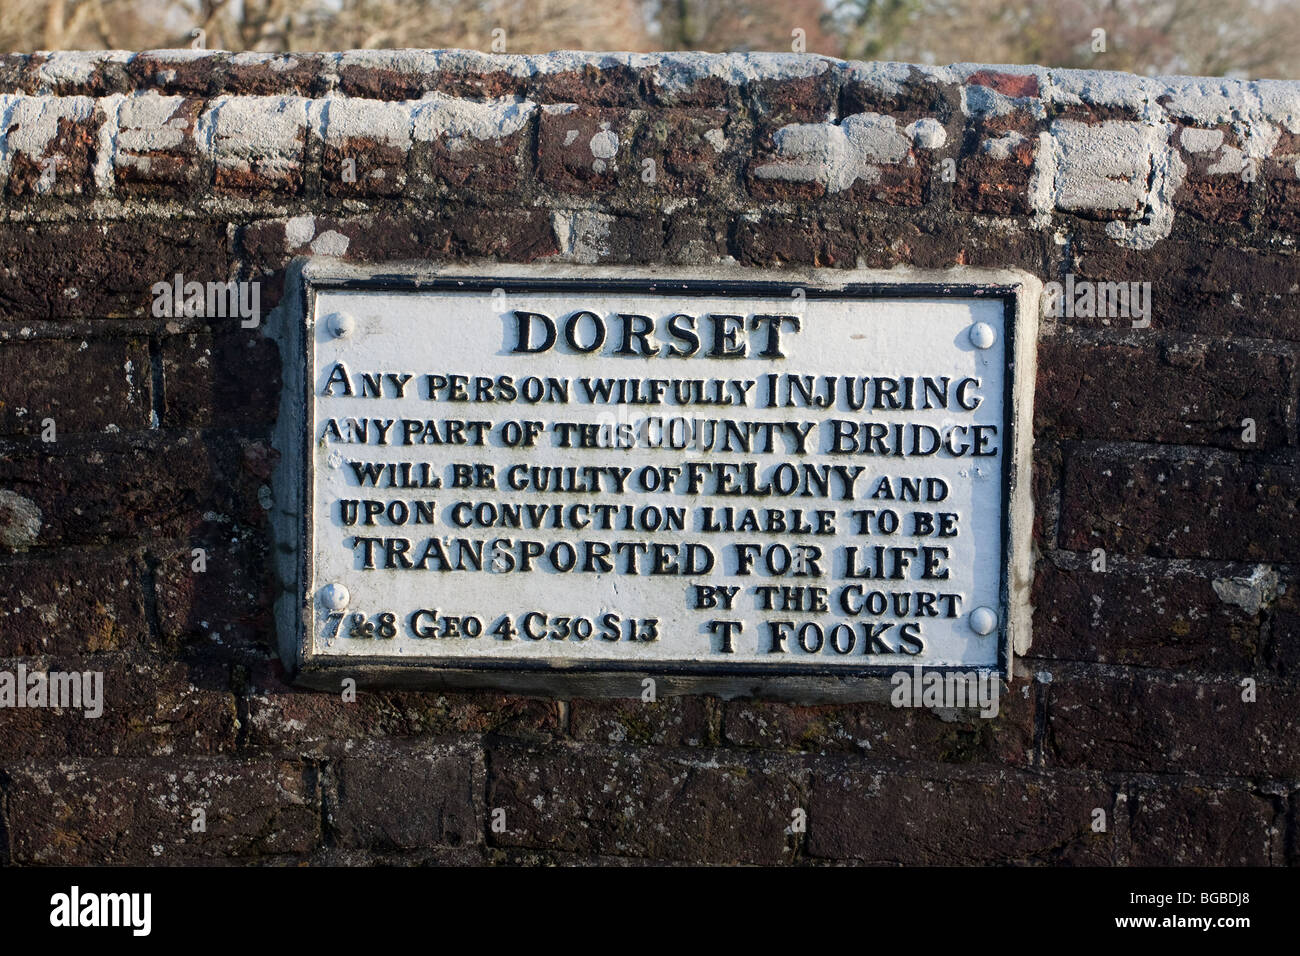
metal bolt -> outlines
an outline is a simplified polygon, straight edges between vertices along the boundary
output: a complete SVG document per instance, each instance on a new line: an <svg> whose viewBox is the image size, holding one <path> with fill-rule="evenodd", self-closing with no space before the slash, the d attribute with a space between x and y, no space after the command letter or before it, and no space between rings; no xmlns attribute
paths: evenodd
<svg viewBox="0 0 1300 956"><path fill-rule="evenodd" d="M337 312L329 315L326 320L327 326L332 335L338 338L346 337L354 331L356 324L355 320L350 314Z"/></svg>
<svg viewBox="0 0 1300 956"><path fill-rule="evenodd" d="M996 629L998 622L998 616L992 609L986 606L980 606L972 611L969 617L969 622L973 631L981 636L985 636L991 633Z"/></svg>
<svg viewBox="0 0 1300 956"><path fill-rule="evenodd" d="M348 590L344 585L337 583L331 583L322 588L320 592L321 603L330 611L340 611L348 605L350 598Z"/></svg>
<svg viewBox="0 0 1300 956"><path fill-rule="evenodd" d="M969 339L976 348L988 349L996 342L996 334L994 330L988 323L978 322L969 329Z"/></svg>

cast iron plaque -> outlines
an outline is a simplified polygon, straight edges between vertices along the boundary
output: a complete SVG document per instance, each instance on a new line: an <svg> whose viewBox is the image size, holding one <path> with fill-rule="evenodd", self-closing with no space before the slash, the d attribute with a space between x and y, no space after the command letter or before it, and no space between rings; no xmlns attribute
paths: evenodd
<svg viewBox="0 0 1300 956"><path fill-rule="evenodd" d="M516 275L310 279L306 299L301 665L444 672L572 672L717 676L804 675L866 676L916 666L1005 670L1022 599L1014 552L1027 533L1024 477L1026 413L1020 286L1006 282L813 282Z"/></svg>

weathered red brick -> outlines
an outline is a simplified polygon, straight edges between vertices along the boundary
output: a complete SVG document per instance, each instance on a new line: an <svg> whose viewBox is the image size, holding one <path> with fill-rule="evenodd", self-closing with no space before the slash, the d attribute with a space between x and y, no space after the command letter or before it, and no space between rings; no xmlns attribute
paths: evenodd
<svg viewBox="0 0 1300 956"><path fill-rule="evenodd" d="M849 268L853 266L862 246L855 223L846 217L838 216L793 219L781 214L756 219L738 218L733 242L737 258L742 264L772 266L789 264Z"/></svg>
<svg viewBox="0 0 1300 956"><path fill-rule="evenodd" d="M142 194L152 196L184 196L199 182L201 166L195 133L204 101L195 97L163 97L150 93L128 96L117 109L118 128L113 159L113 174L117 189L126 194Z"/></svg>
<svg viewBox="0 0 1300 956"><path fill-rule="evenodd" d="M195 51L157 50L138 53L130 61L127 71L141 90L153 89L165 94L211 96L220 93L224 87L230 54L219 51Z"/></svg>
<svg viewBox="0 0 1300 956"><path fill-rule="evenodd" d="M1170 329L1221 336L1245 336L1300 341L1300 323L1293 321L1300 291L1300 257L1272 250L1254 251L1238 248L1225 241L1186 241L1168 238L1148 250L1134 250L1119 245L1103 234L1084 229L1075 234L1072 257L1066 268L1079 278L1099 282L1151 282L1152 329ZM1075 326L1131 327L1131 319L1072 317L1061 320Z"/></svg>
<svg viewBox="0 0 1300 956"><path fill-rule="evenodd" d="M663 255L666 262L698 265L718 262L728 257L728 231L726 221L721 219L699 219L681 215L675 215L666 219L663 241Z"/></svg>
<svg viewBox="0 0 1300 956"><path fill-rule="evenodd" d="M402 194L407 184L407 168L412 139L412 112L408 105L337 97L330 100L325 115L322 169L322 184L325 194L333 196L396 196Z"/></svg>
<svg viewBox="0 0 1300 956"><path fill-rule="evenodd" d="M934 117L946 125L962 113L961 88L958 84L942 81L912 65L890 64L896 71L886 79L869 73L865 75L852 67L841 83L839 108L841 116L870 112L894 115L903 125L925 117Z"/></svg>
<svg viewBox="0 0 1300 956"><path fill-rule="evenodd" d="M85 96L100 97L132 91L135 87L135 80L127 73L131 56L117 51L103 51L88 54L82 51L65 50L46 53L36 53L26 57L26 68L11 75L13 85L5 92L50 93L60 96Z"/></svg>
<svg viewBox="0 0 1300 956"><path fill-rule="evenodd" d="M252 858L274 853L304 853L320 840L320 806L314 771L301 763L267 758L248 760L214 757L160 760L153 758L31 761L8 765L7 805L14 862L32 864L148 864L226 858ZM204 810L205 832L195 832L195 809Z"/></svg>
<svg viewBox="0 0 1300 956"><path fill-rule="evenodd" d="M1300 229L1300 134L1284 128L1279 130L1277 143L1272 153L1262 165L1262 176L1265 201L1263 219L1267 227L1293 232Z"/></svg>
<svg viewBox="0 0 1300 956"><path fill-rule="evenodd" d="M290 53L237 53L222 64L222 89L226 92L248 95L269 95L291 93L310 95L324 91L325 83L321 74L326 68L327 55L294 51Z"/></svg>
<svg viewBox="0 0 1300 956"><path fill-rule="evenodd" d="M229 668L221 665L190 665L177 661L158 662L137 660L116 653L77 658L51 657L0 660L0 668L14 674L21 662L30 680L32 673L90 675L90 694L100 693L98 700L82 697L81 709L41 707L5 710L4 735L0 737L0 760L114 756L166 756L234 751L238 726L235 699L230 690ZM82 695L87 689L84 679L78 681Z"/></svg>
<svg viewBox="0 0 1300 956"><path fill-rule="evenodd" d="M755 114L762 117L763 123L773 128L791 123L823 122L836 111L842 84L845 78L843 66L832 61L812 58L808 62L815 67L803 76L793 75L777 79L757 79L745 84L742 93L743 99Z"/></svg>
<svg viewBox="0 0 1300 956"><path fill-rule="evenodd" d="M971 118L964 133L964 147L953 168L953 201L956 208L989 214L1025 216L1031 212L1029 193L1042 124L1031 112L1013 112L1000 115L979 115Z"/></svg>
<svg viewBox="0 0 1300 956"><path fill-rule="evenodd" d="M1183 181L1174 197L1175 206L1202 221L1216 225L1245 222L1250 212L1250 181L1259 174L1257 167L1245 157L1240 136L1231 125L1223 124L1217 127L1208 128L1180 125L1174 141L1180 149L1186 171Z"/></svg>
<svg viewBox="0 0 1300 956"><path fill-rule="evenodd" d="M30 75L33 68L33 61L39 61L44 59L44 55L40 54L4 53L0 55L0 92L9 93L30 92L28 85Z"/></svg>
<svg viewBox="0 0 1300 956"><path fill-rule="evenodd" d="M1159 673L1106 676L1054 672L1048 703L1047 737L1044 747L1047 765L1106 771L1186 772L1291 777L1300 769L1300 755L1292 743L1300 727L1300 694L1294 687L1262 678L1256 679L1254 702L1242 700L1246 689L1238 679L1208 679Z"/></svg>
<svg viewBox="0 0 1300 956"><path fill-rule="evenodd" d="M1213 571L1170 562L1138 561L1115 555L1097 555L1097 560L1104 561L1104 571L1093 570L1094 556L1059 554L1039 561L1034 580L1034 610L1032 658L1227 672L1250 672L1259 669L1263 653L1262 614L1222 599L1214 585L1252 573L1249 566L1217 566Z"/></svg>
<svg viewBox="0 0 1300 956"><path fill-rule="evenodd" d="M556 216L556 230L567 239L570 254L584 262L619 263L640 263L659 260L664 255L665 231L671 220L667 217L645 216L622 216L596 212L578 211L569 214Z"/></svg>
<svg viewBox="0 0 1300 956"><path fill-rule="evenodd" d="M247 694L249 745L305 753L329 753L348 748L353 741L383 739L410 739L461 734L497 735L544 740L560 733L559 708L555 701L484 692L439 693L360 689L354 702L344 702L341 693L311 692L286 685L278 662L255 669Z"/></svg>
<svg viewBox="0 0 1300 956"><path fill-rule="evenodd" d="M415 100L432 93L476 99L524 96L529 79L506 72L500 59L469 51L455 51L450 62L434 53L404 50L369 50L344 53L337 69L339 89L346 95L383 100Z"/></svg>
<svg viewBox="0 0 1300 956"><path fill-rule="evenodd" d="M539 179L551 187L572 192L605 191L622 182L637 181L640 171L631 148L640 121L638 113L618 109L568 105L544 107L540 113L537 154Z"/></svg>
<svg viewBox="0 0 1300 956"><path fill-rule="evenodd" d="M1037 428L1051 427L1059 438L1087 438L1183 444L1202 444L1247 451L1265 451L1287 446L1296 403L1296 357L1284 350L1231 342L1185 342L1161 340L1148 335L1116 341L1081 332L1061 332L1040 338L1035 413ZM1253 441L1243 441L1245 420L1254 421Z"/></svg>
<svg viewBox="0 0 1300 956"><path fill-rule="evenodd" d="M18 97L8 106L0 132L10 156L8 175L5 190L8 196L73 198L90 194L95 186L93 174L99 127L106 119L93 100L83 97L34 97Z"/></svg>
<svg viewBox="0 0 1300 956"><path fill-rule="evenodd" d="M596 106L630 107L641 105L640 82L647 72L622 63L585 63L581 69L538 73L530 79L525 91L528 97L544 103L572 103Z"/></svg>
<svg viewBox="0 0 1300 956"><path fill-rule="evenodd" d="M48 319L59 321L126 316L147 317L152 316L154 283L173 283L175 274L182 274L185 282L226 281L229 269L225 224L167 219L138 218L111 222L79 222L0 225L0 321Z"/></svg>
<svg viewBox="0 0 1300 956"><path fill-rule="evenodd" d="M263 283L262 301L265 312L275 300L275 277L295 255L329 254L364 263L416 259L439 261L485 257L525 262L555 254L559 250L551 216L546 210L490 210L446 207L426 213L400 215L383 213L345 218L304 216L291 220L263 220L244 227L239 234L240 256ZM296 238L301 226L311 238L301 240L286 236L287 225Z"/></svg>
<svg viewBox="0 0 1300 956"><path fill-rule="evenodd" d="M192 532L204 523L206 512L220 513L248 520L258 520L257 488L263 479L244 468L245 451L252 443L230 436L145 432L141 433L65 439L49 444L41 442L11 443L0 455L0 486L30 500L41 510L42 525L34 543L41 546L97 543L147 535L173 537Z"/></svg>
<svg viewBox="0 0 1300 956"><path fill-rule="evenodd" d="M1111 818L1116 797L1112 784L1049 774L997 771L933 778L911 773L830 767L814 773L808 809L807 853L812 857L887 865L964 865L996 863L1080 864L1097 866L1115 861L1114 833L1092 831L1094 809L1102 809Z"/></svg>
<svg viewBox="0 0 1300 956"><path fill-rule="evenodd" d="M1069 550L1090 552L1099 546L1110 552L1141 554L1157 557L1195 557L1248 562L1272 561L1295 562L1300 555L1300 539L1290 532L1296 526L1300 481L1295 466L1248 462L1222 454L1187 454L1100 447L1077 447L1069 455L1065 464L1060 543Z"/></svg>
<svg viewBox="0 0 1300 956"><path fill-rule="evenodd" d="M1033 761L1036 687L1022 679L1000 689L998 716L986 719L969 712L957 717L917 708L895 708L884 702L848 704L802 705L761 701L727 701L722 727L724 740L731 745L768 750L780 749L816 753L857 753L876 760L925 761L952 763L987 763L1027 766Z"/></svg>
<svg viewBox="0 0 1300 956"><path fill-rule="evenodd" d="M694 696L686 697L673 696L647 702L637 699L580 699L571 702L569 723L573 739L597 743L682 746L698 746L713 743L715 734L713 730L715 703L711 698Z"/></svg>
<svg viewBox="0 0 1300 956"><path fill-rule="evenodd" d="M274 590L268 570L267 543L262 533L247 532L237 536L224 529L216 533L206 530L180 545L152 547L150 557L154 567L154 587L160 637L171 645L217 646L228 648L265 646L274 632L273 613Z"/></svg>
<svg viewBox="0 0 1300 956"><path fill-rule="evenodd" d="M151 419L152 385L148 345L139 339L72 339L0 342L0 435L41 436L46 419L53 419L56 437L89 431L142 429L149 427Z"/></svg>
<svg viewBox="0 0 1300 956"><path fill-rule="evenodd" d="M413 192L419 195L424 184L440 195L474 194L503 194L521 190L533 180L531 149L532 136L537 110L535 104L504 101L483 103L448 100L444 98L422 102L414 113L411 164L413 172Z"/></svg>
<svg viewBox="0 0 1300 956"><path fill-rule="evenodd" d="M482 752L477 744L468 742L432 743L402 746L377 742L348 752L331 767L333 789L326 790L326 818L340 846L397 849L432 847L460 847L481 843L485 817L482 799L485 772Z"/></svg>
<svg viewBox="0 0 1300 956"><path fill-rule="evenodd" d="M731 193L735 178L735 170L740 164L740 151L748 137L748 130L742 125L730 119L724 110L665 110L657 112L636 131L632 155L646 193L653 195L694 196L722 204Z"/></svg>
<svg viewBox="0 0 1300 956"><path fill-rule="evenodd" d="M213 185L219 191L251 193L255 195L280 193L295 194L302 191L307 174L308 99L293 96L263 97L227 96L214 101L209 108L209 121L212 125L211 152L215 166Z"/></svg>
<svg viewBox="0 0 1300 956"><path fill-rule="evenodd" d="M970 74L966 79L969 84L989 87L1004 95L1015 98L1032 98L1039 96L1039 85L1037 75L1030 73L1014 73L998 71L990 69L981 69Z"/></svg>
<svg viewBox="0 0 1300 956"><path fill-rule="evenodd" d="M124 552L57 552L9 559L0 564L0 658L46 654L62 656L109 651L147 650L152 643L145 612L142 584L145 566L142 554L135 550Z"/></svg>
<svg viewBox="0 0 1300 956"><path fill-rule="evenodd" d="M669 756L636 749L598 749L587 746L570 746L558 751L503 747L492 750L489 756L487 811L505 810L505 833L487 832L487 838L495 846L536 848L588 854L599 853L705 863L777 863L791 859L793 839L785 833L802 802L798 768L721 755L707 759Z"/></svg>
<svg viewBox="0 0 1300 956"><path fill-rule="evenodd" d="M164 385L162 426L183 428L220 427L224 428L273 422L277 417L281 385L279 352L275 343L263 335L262 328L241 329L241 320L231 318L230 325L237 327L217 335L175 335L164 338L160 347Z"/></svg>
<svg viewBox="0 0 1300 956"><path fill-rule="evenodd" d="M1293 572L1281 574L1276 605L1271 610L1267 624L1268 643L1267 656L1272 666L1290 680L1300 673L1300 577Z"/></svg>
<svg viewBox="0 0 1300 956"><path fill-rule="evenodd" d="M1131 806L1132 820L1129 830L1129 863L1138 866L1273 866L1285 863L1284 840L1287 820L1277 798L1249 792L1186 783L1166 786L1144 784L1138 787Z"/></svg>

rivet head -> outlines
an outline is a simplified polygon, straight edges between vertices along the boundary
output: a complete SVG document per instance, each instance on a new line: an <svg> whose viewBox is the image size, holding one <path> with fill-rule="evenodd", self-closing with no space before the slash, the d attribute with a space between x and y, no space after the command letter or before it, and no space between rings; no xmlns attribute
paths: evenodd
<svg viewBox="0 0 1300 956"><path fill-rule="evenodd" d="M354 331L356 324L355 319L348 313L335 312L330 314L326 320L327 329L336 338L346 337Z"/></svg>
<svg viewBox="0 0 1300 956"><path fill-rule="evenodd" d="M980 606L972 611L969 617L969 622L973 631L981 636L985 636L991 633L996 629L998 622L998 616L992 609L986 606Z"/></svg>
<svg viewBox="0 0 1300 956"><path fill-rule="evenodd" d="M337 583L331 583L322 588L320 592L320 598L324 607L331 611L338 611L343 609L348 605L350 598L348 590L344 585Z"/></svg>
<svg viewBox="0 0 1300 956"><path fill-rule="evenodd" d="M992 347L996 340L996 334L992 326L984 322L977 322L969 329L969 339L976 348L985 349Z"/></svg>

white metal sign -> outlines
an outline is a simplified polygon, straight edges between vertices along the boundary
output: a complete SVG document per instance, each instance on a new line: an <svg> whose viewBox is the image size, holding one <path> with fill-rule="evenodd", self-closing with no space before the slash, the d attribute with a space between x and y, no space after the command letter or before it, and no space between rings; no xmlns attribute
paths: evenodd
<svg viewBox="0 0 1300 956"><path fill-rule="evenodd" d="M377 279L320 285L313 290L308 325L306 536L304 659L415 663L430 666L717 674L861 674L915 665L1004 669L1014 599L1012 495L1017 493L1015 395L1016 292L1005 286L922 284L809 286L756 282L464 277L418 286Z"/></svg>

